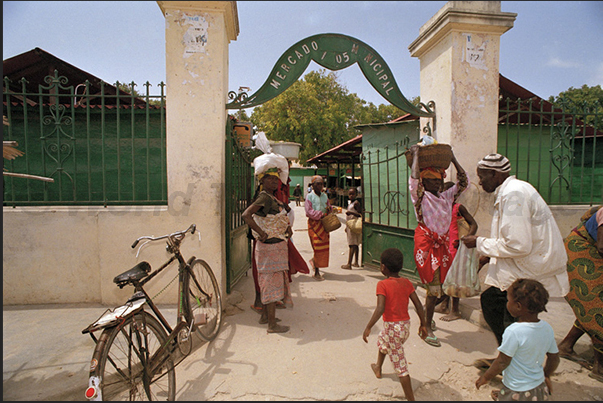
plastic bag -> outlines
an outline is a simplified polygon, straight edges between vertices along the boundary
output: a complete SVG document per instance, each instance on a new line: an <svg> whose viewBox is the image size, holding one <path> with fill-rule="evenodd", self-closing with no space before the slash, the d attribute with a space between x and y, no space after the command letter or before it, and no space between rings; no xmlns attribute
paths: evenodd
<svg viewBox="0 0 603 403"><path fill-rule="evenodd" d="M256 132L258 133L253 136L254 144L255 144L253 148L258 149L260 149L264 154L272 153L272 148L264 132Z"/></svg>
<svg viewBox="0 0 603 403"><path fill-rule="evenodd" d="M481 289L478 271L479 259L476 248L467 248L461 240L459 248L443 283L442 286L444 293L452 297L463 298L472 297L479 294Z"/></svg>

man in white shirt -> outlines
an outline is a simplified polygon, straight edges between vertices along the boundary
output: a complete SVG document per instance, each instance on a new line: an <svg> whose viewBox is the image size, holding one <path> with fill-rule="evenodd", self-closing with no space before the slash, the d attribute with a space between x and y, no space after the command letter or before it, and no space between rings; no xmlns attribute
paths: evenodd
<svg viewBox="0 0 603 403"><path fill-rule="evenodd" d="M551 297L563 297L570 291L566 265L567 257L562 237L556 222L547 204L534 187L510 174L511 165L507 158L499 154L489 154L476 164L480 184L484 191L495 195L494 209L490 237L468 235L461 239L468 248L476 248L480 256L480 268L489 263L485 284L492 286L481 294L480 299L483 316L495 335L500 346L505 328L515 321L506 308L506 290L517 278L525 278L537 280L543 284Z"/></svg>

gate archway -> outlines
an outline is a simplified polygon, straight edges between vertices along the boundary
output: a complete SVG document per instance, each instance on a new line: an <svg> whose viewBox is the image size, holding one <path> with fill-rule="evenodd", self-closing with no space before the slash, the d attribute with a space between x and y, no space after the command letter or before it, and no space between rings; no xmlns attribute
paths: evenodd
<svg viewBox="0 0 603 403"><path fill-rule="evenodd" d="M291 46L277 61L266 81L259 90L249 96L243 92L239 94L230 91L229 97L232 101L226 105L226 109L245 109L260 105L277 96L291 86L301 76L312 61L327 69L335 71L344 69L357 63L365 77L377 92L393 105L413 115L423 117L434 117L435 113L426 105L421 102L421 110L407 100L400 90L389 67L383 58L371 47L358 39L342 34L326 33L308 37Z"/></svg>
<svg viewBox="0 0 603 403"><path fill-rule="evenodd" d="M326 33L311 36L301 40L286 50L278 60L263 85L253 94L229 92L228 96L231 102L226 105L226 110L245 109L260 105L276 97L285 91L299 79L312 61L329 70L338 71L357 64L367 80L380 95L393 105L410 114L421 117L435 118L435 113L428 105L433 106L431 102L426 106L423 102L418 109L401 92L387 63L372 47L357 39L343 34ZM253 181L253 171L251 167L251 159L247 149L237 144L230 118L226 130L226 163L227 187L226 210L227 293L250 266L250 243L246 236L248 227L241 218L241 214L251 201Z"/></svg>

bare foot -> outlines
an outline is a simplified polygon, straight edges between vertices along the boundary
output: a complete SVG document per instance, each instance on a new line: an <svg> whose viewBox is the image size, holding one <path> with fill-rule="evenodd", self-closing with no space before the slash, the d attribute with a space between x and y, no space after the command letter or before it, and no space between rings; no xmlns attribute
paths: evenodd
<svg viewBox="0 0 603 403"><path fill-rule="evenodd" d="M461 319L461 315L460 312L454 312L440 318L442 320L447 322L454 321L454 320Z"/></svg>
<svg viewBox="0 0 603 403"><path fill-rule="evenodd" d="M371 368L375 374L376 378L381 379L382 375L381 371L381 367L380 369L377 364L373 363L372 365L371 363Z"/></svg>
<svg viewBox="0 0 603 403"><path fill-rule="evenodd" d="M267 332L270 333L283 333L288 332L290 328L289 326L279 325L275 325L274 327L270 328L268 328Z"/></svg>
<svg viewBox="0 0 603 403"><path fill-rule="evenodd" d="M343 265L342 264L341 269L350 270L351 270L351 266L346 264L347 265Z"/></svg>
<svg viewBox="0 0 603 403"><path fill-rule="evenodd" d="M359 263L354 263L353 262L352 267L361 267L357 264Z"/></svg>

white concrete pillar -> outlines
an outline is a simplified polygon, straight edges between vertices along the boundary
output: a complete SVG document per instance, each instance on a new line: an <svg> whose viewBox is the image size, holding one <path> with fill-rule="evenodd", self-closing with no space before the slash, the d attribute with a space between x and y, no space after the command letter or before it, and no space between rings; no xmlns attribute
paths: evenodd
<svg viewBox="0 0 603 403"><path fill-rule="evenodd" d="M409 47L411 56L420 58L420 96L423 103L434 100L436 107L435 138L440 142L451 144L461 164L475 177L475 163L485 155L496 150L498 115L500 35L512 28L517 13L501 12L501 1L450 1L420 28L420 35ZM432 119L421 118L421 128Z"/></svg>
<svg viewBox="0 0 603 403"><path fill-rule="evenodd" d="M224 295L226 274L224 210L225 206L225 130L227 115L226 105L228 89L228 44L237 37L239 31L236 1L157 1L165 17L167 106L167 144L168 206L173 215L179 216L178 222L197 223L203 242L190 243L195 247L189 252L207 261L213 269L221 284Z"/></svg>
<svg viewBox="0 0 603 403"><path fill-rule="evenodd" d="M450 144L473 184L460 200L475 217L480 225L478 234L489 232L491 199L477 184L476 164L484 155L497 151L499 82L499 56L501 35L513 27L517 13L501 12L501 1L450 1L420 28L419 37L408 47L412 57L418 57L420 61L420 97L422 102L434 101L436 114L435 125L427 118L421 118L421 129L428 123L435 129L434 136L438 142Z"/></svg>

